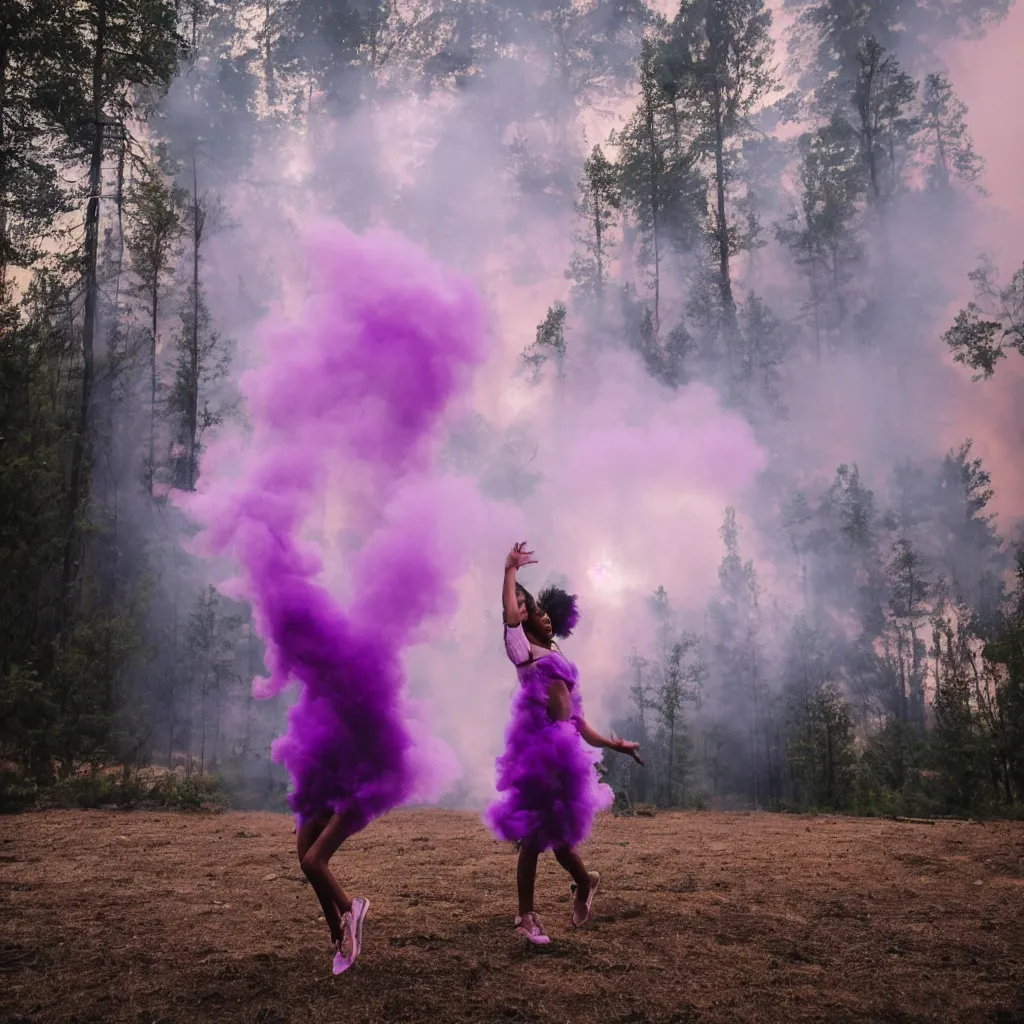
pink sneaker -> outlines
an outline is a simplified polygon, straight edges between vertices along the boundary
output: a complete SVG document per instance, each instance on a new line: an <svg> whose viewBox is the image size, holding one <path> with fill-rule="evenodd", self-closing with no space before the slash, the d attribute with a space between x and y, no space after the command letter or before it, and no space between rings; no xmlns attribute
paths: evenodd
<svg viewBox="0 0 1024 1024"><path fill-rule="evenodd" d="M348 969L351 965L351 961L342 953L342 942L340 941L336 943L337 950L335 954L332 967L332 971L334 975L339 975Z"/></svg>
<svg viewBox="0 0 1024 1024"><path fill-rule="evenodd" d="M361 952L364 922L370 905L368 900L358 897L352 900L351 910L342 916L342 925L345 930L345 935L339 943L333 966L333 973L337 975L342 973L354 964Z"/></svg>
<svg viewBox="0 0 1024 1024"><path fill-rule="evenodd" d="M592 903L600 884L600 874L596 873L589 873L590 887L587 899L581 907L575 886L573 886L574 899L572 913L572 925L578 928L583 926L590 920Z"/></svg>
<svg viewBox="0 0 1024 1024"><path fill-rule="evenodd" d="M550 939L545 932L539 916L532 912L515 919L516 933L526 938L531 944L540 945L550 944Z"/></svg>

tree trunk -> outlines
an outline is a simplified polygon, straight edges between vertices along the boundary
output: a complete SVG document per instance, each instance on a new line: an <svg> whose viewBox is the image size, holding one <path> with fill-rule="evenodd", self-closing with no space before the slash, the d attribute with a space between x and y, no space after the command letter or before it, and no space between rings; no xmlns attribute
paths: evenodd
<svg viewBox="0 0 1024 1024"><path fill-rule="evenodd" d="M659 235L660 193L660 170L658 156L653 103L648 95L645 100L645 125L647 134L649 155L649 195L654 263L654 331L657 336L660 323L660 239Z"/></svg>
<svg viewBox="0 0 1024 1024"><path fill-rule="evenodd" d="M205 678L203 684L200 690L201 704L201 713L200 718L201 732L200 755L200 774L205 774L205 754L207 730L207 714L208 692Z"/></svg>
<svg viewBox="0 0 1024 1024"><path fill-rule="evenodd" d="M880 200L881 196L875 147L875 133L870 123L865 126L865 140L867 152L869 175L873 200L877 204Z"/></svg>
<svg viewBox="0 0 1024 1024"><path fill-rule="evenodd" d="M673 715L670 721L669 732L668 784L668 806L673 807L673 782L674 778L673 774L674 764L674 736L675 716Z"/></svg>
<svg viewBox="0 0 1024 1024"><path fill-rule="evenodd" d="M726 217L726 203L724 159L724 128L722 106L721 83L717 75L714 80L713 109L715 132L716 237L719 259L719 286L725 317L727 356L731 375L735 377L735 328L736 324L735 307L731 284L728 227Z"/></svg>
<svg viewBox="0 0 1024 1024"><path fill-rule="evenodd" d="M7 68L7 41L10 30L8 19L4 16L0 23L0 191L0 245L0 302L6 294L7 246L7 197L6 176L7 172L5 123ZM5 3L2 8L5 15L8 10Z"/></svg>
<svg viewBox="0 0 1024 1024"><path fill-rule="evenodd" d="M96 0L97 25L93 65L92 88L94 135L89 174L89 191L86 219L84 282L85 286L85 303L82 340L83 366L78 426L73 444L62 572L62 631L66 637L73 626L75 607L74 595L80 570L77 521L80 509L85 500L94 364L94 340L98 292L97 272L101 179L103 155L103 79L105 56L106 15L106 0Z"/></svg>
<svg viewBox="0 0 1024 1024"><path fill-rule="evenodd" d="M264 36L264 67L266 100L269 107L273 107L276 102L276 88L275 73L273 61L273 46L271 34L271 20L272 0L266 0L265 7Z"/></svg>
<svg viewBox="0 0 1024 1024"><path fill-rule="evenodd" d="M192 699L193 686L190 672L189 679L186 691L186 778L191 777L193 757L192 753L194 710Z"/></svg>
<svg viewBox="0 0 1024 1024"><path fill-rule="evenodd" d="M187 490L194 491L195 481L197 436L198 430L199 316L200 309L199 278L200 249L203 227L201 218L203 214L198 193L196 150L193 148L192 159L193 169L193 309L192 336L190 340L190 392L187 399L187 425L188 429L187 450Z"/></svg>
<svg viewBox="0 0 1024 1024"><path fill-rule="evenodd" d="M218 679L215 698L214 717L214 722L215 732L213 740L213 748L211 762L211 772L216 772L218 763L219 745L221 734L221 689L220 680Z"/></svg>
<svg viewBox="0 0 1024 1024"><path fill-rule="evenodd" d="M826 797L830 807L835 807L834 786L834 763L833 738L831 722L826 722Z"/></svg>
<svg viewBox="0 0 1024 1024"><path fill-rule="evenodd" d="M154 495L155 475L155 430L157 399L157 339L158 317L159 279L158 265L160 260L154 260L153 277L151 283L151 344L150 348L151 364L151 410L149 430L149 462L147 472L149 494Z"/></svg>
<svg viewBox="0 0 1024 1024"><path fill-rule="evenodd" d="M948 189L950 183L948 168L945 151L945 145L942 133L941 117L937 113L936 120L936 139L938 163L940 170L940 181L941 185L944 189Z"/></svg>
<svg viewBox="0 0 1024 1024"><path fill-rule="evenodd" d="M818 280L818 262L816 257L812 257L810 265L811 297L813 312L816 362L821 363L821 340L820 307L821 301Z"/></svg>

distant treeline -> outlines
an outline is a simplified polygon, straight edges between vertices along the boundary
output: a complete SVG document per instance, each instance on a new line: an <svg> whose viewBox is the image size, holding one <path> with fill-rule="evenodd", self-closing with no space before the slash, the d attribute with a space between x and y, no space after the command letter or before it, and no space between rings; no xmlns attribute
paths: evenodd
<svg viewBox="0 0 1024 1024"><path fill-rule="evenodd" d="M724 520L721 584L699 632L686 632L663 589L651 598L659 649L624 654L622 732L638 737L651 755L645 772L608 766L622 803L967 813L1019 807L1024 789L1024 578L988 512L990 479L967 442L943 457L901 463L872 490L851 464L818 492L797 491L785 423L800 401L790 371L883 346L893 376L915 372L922 330L948 302L925 255L943 249L980 200L981 161L967 131L966 110L932 55L941 40L983 30L1006 13L1010 0L954 0L910 6L897 0L786 0L796 23L785 44L798 87L781 93L770 11L763 0L685 0L668 20L644 0L352 2L337 0L16 0L0 7L0 803L9 808L40 800L202 802L212 774L242 803L279 806L286 781L269 759L270 737L283 728L283 710L253 712L247 686L264 656L247 607L217 595L183 544L192 529L171 498L196 487L211 432L246 415L235 389L234 345L212 313L210 244L237 228L226 208L232 188L288 180L314 205L360 227L381 218L442 249L453 237L482 258L494 239L470 236L482 182L504 182L517 216L506 234L577 217L567 302L555 301L523 356L523 371L560 388L594 345L626 345L667 389L705 380L763 433L781 469L772 561L792 569L793 592L775 599L760 587L731 510ZM1021 339L1024 270L1004 288L987 265L975 277L977 297L944 339L959 360L986 375ZM392 104L434 98L438 135L400 182L384 158ZM473 469L493 497L517 502L536 484L525 447L509 434ZM275 295L271 269L236 288L232 330L256 324ZM587 116L629 97L634 113L602 146L582 143ZM754 289L765 250L789 279L788 291L762 296ZM932 231L912 253L900 247L908 217ZM299 140L310 160L299 181L286 153ZM154 764L180 774L174 786L137 773Z"/></svg>

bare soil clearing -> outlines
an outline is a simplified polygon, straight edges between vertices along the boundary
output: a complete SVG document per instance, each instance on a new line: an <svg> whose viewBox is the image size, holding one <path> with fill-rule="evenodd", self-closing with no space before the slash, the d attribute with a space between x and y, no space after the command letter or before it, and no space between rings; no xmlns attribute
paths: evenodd
<svg viewBox="0 0 1024 1024"><path fill-rule="evenodd" d="M49 812L0 818L0 1022L124 1022L153 1024L341 1022L688 1024L695 1022L1024 1022L1024 826L1008 823L919 823L759 814L685 813L633 819L602 816L583 855L603 877L592 923L579 933L571 930L568 879L548 854L540 863L537 906L554 941L546 948L524 947L513 934L515 853L493 841L472 813L408 810L392 814L346 844L333 864L344 886L371 899L363 959L346 975L332 977L330 947L314 895L297 868L291 818L272 814Z"/></svg>

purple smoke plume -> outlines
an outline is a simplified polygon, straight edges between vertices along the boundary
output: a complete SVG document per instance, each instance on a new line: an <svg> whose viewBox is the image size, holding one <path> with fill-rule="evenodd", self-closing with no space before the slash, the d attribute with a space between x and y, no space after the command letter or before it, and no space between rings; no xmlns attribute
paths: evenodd
<svg viewBox="0 0 1024 1024"><path fill-rule="evenodd" d="M424 621L451 604L453 529L445 514L465 501L464 483L430 478L430 440L448 404L468 387L471 371L487 354L481 309L470 283L443 273L418 248L385 232L359 237L333 223L314 232L308 245L311 290L298 323L273 325L266 333L266 362L241 380L254 430L235 481L222 474L189 506L206 526L205 545L213 553L232 550L244 569L239 589L252 601L271 675L254 681L254 695L272 698L294 679L303 685L297 703L290 709L288 731L273 744L273 757L288 768L294 785L288 801L301 822L335 813L349 814L353 832L402 801L434 795L457 774L452 754L416 727L414 707L404 699L402 655ZM319 549L299 539L303 524L340 466L346 498L354 502L363 545L345 564L349 596L344 607L320 582L323 565Z"/></svg>

